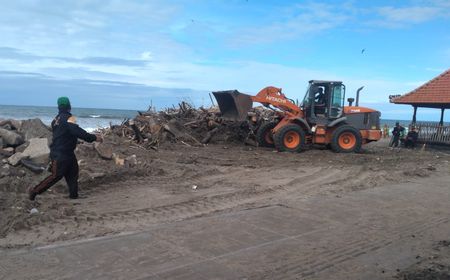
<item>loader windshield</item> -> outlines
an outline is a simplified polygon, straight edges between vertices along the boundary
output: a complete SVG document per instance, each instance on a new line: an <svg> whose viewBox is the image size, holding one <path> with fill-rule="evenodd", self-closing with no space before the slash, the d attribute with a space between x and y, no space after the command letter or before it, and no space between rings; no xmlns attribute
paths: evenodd
<svg viewBox="0 0 450 280"><path fill-rule="evenodd" d="M306 108L310 106L311 105L310 90L311 86L310 84L307 88L307 90L303 99L302 104L301 102L301 107L305 109Z"/></svg>
<svg viewBox="0 0 450 280"><path fill-rule="evenodd" d="M341 116L342 114L342 109L344 105L345 99L345 86L341 84L333 86L333 88L331 102L331 108L329 117L332 118L337 118Z"/></svg>

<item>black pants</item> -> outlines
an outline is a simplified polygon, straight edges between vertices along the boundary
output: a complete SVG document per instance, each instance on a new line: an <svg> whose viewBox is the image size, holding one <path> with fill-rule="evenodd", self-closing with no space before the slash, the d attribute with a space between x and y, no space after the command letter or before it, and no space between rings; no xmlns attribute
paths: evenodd
<svg viewBox="0 0 450 280"><path fill-rule="evenodd" d="M78 177L79 169L76 157L71 157L66 159L62 159L52 160L51 165L51 174L32 189L32 192L39 194L44 192L64 177L68 186L69 190L69 198L78 198Z"/></svg>
<svg viewBox="0 0 450 280"><path fill-rule="evenodd" d="M394 147L398 147L400 138L399 136L393 136L393 141L392 139L391 147L394 146Z"/></svg>
<svg viewBox="0 0 450 280"><path fill-rule="evenodd" d="M406 139L404 143L405 143L405 147L408 148L415 148L415 141L414 141L411 139Z"/></svg>

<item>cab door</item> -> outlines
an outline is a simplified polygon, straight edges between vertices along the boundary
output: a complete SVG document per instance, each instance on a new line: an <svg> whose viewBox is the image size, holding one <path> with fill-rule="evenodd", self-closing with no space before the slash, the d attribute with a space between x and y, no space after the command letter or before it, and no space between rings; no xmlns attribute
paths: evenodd
<svg viewBox="0 0 450 280"><path fill-rule="evenodd" d="M328 117L332 119L335 119L340 117L343 116L343 110L345 99L345 86L342 84L336 84L332 86L331 96L329 105L329 111Z"/></svg>

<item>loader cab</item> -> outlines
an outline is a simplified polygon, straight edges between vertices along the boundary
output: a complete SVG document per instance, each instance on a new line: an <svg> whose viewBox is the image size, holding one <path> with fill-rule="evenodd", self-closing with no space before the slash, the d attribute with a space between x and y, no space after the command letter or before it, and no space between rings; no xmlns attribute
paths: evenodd
<svg viewBox="0 0 450 280"><path fill-rule="evenodd" d="M333 120L343 116L343 109L345 98L345 87L342 82L336 81L323 81L311 80L301 106L309 123L325 124Z"/></svg>

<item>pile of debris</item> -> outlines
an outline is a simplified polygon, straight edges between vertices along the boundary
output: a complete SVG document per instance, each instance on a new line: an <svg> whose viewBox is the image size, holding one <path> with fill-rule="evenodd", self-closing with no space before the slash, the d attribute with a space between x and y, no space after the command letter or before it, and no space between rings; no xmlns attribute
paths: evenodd
<svg viewBox="0 0 450 280"><path fill-rule="evenodd" d="M156 149L161 145L178 142L188 146L200 146L210 143L244 143L252 145L256 145L254 137L257 129L263 122L272 120L276 117L276 113L263 107L257 107L252 109L248 114L248 120L238 122L227 120L222 118L218 107L213 107L206 109L202 107L197 109L193 106L186 102L182 102L177 105L179 106L170 108L157 112L151 108L145 112L141 112L133 119L126 120L120 125L115 125L101 131L103 135L114 134L121 137L126 137L132 139L146 148Z"/></svg>
<svg viewBox="0 0 450 280"><path fill-rule="evenodd" d="M90 156L110 160L121 166L128 162L132 165L136 158L129 158L112 150L119 150L120 144L114 143L118 137L120 143L131 141L146 149L157 149L161 146L179 143L189 146L202 146L209 143L244 143L256 146L255 135L256 131L263 122L272 120L276 117L276 113L263 107L256 107L249 112L247 120L238 122L227 120L222 118L218 107L212 107L208 109L201 107L197 108L185 102L181 102L178 106L170 108L157 112L151 109L145 112L139 112L135 118L126 120L120 125L112 125L108 128L101 129L96 132L102 134L105 139L105 143L98 143L81 145L77 148L78 153L88 150L94 151L95 155L90 152ZM46 169L49 161L50 146L52 134L50 128L39 119L21 120L13 120L0 120L0 159L2 163L0 171L0 178L18 175L13 173L21 169L10 167L25 167L36 173L40 173Z"/></svg>

